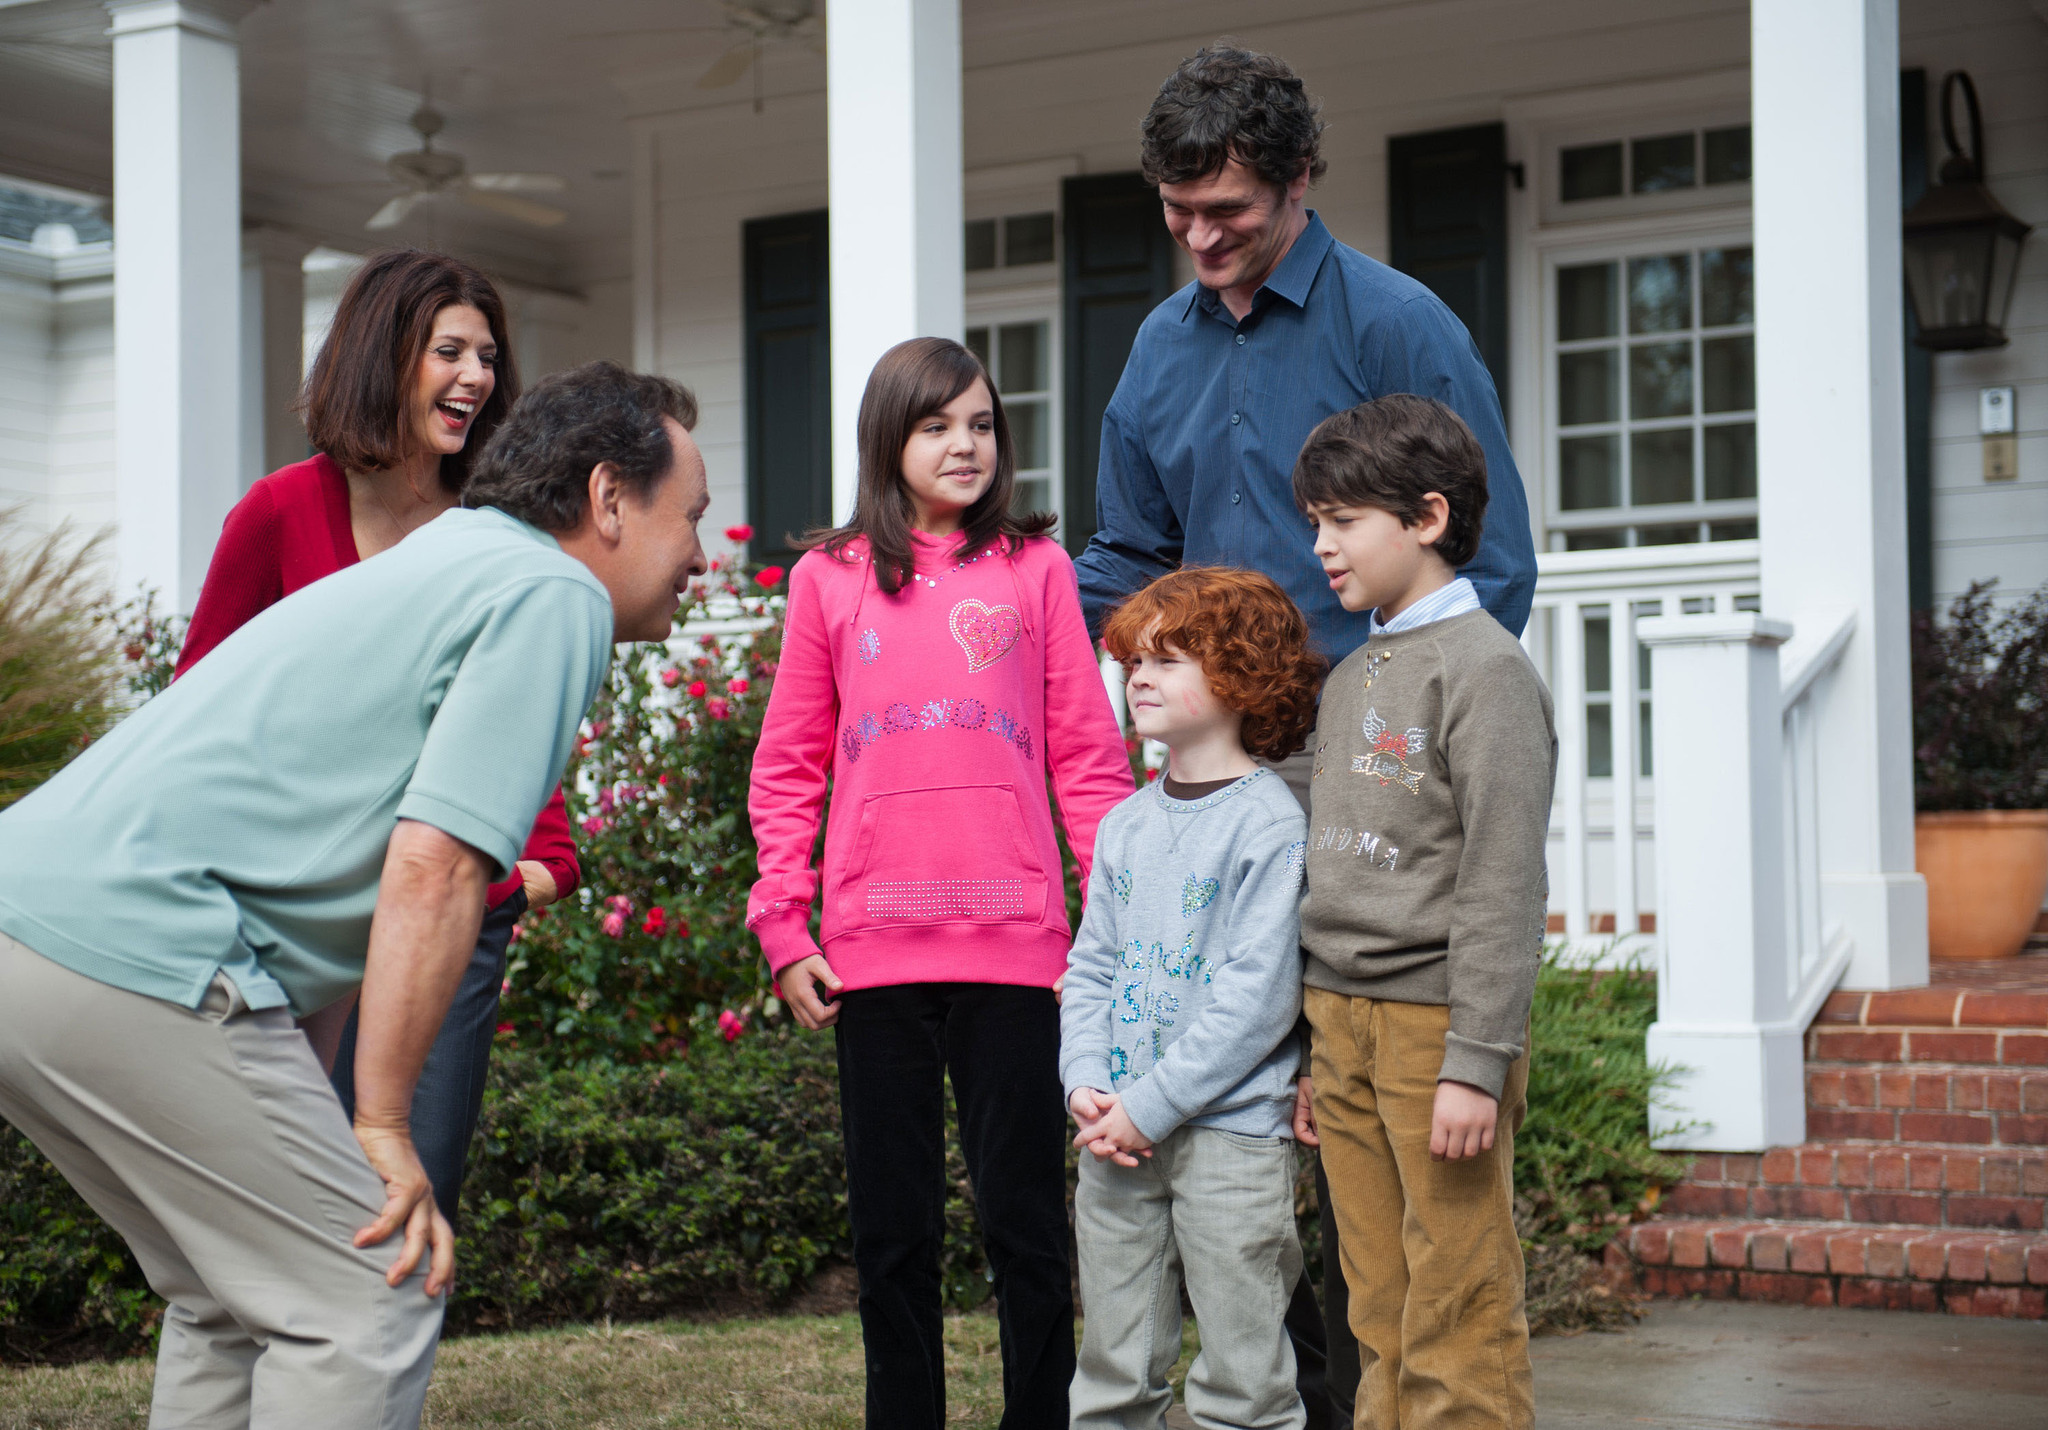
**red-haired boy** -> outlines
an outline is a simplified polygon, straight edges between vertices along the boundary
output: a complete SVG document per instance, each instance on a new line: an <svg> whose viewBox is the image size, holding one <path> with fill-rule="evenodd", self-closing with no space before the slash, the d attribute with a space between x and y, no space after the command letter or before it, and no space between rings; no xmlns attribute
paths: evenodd
<svg viewBox="0 0 2048 1430"><path fill-rule="evenodd" d="M1132 725L1169 748L1165 777L1119 804L1100 824L1084 920L1070 955L1062 1011L1061 1075L1084 1149L1075 1215L1086 1323L1069 1405L1075 1428L1159 1424L1172 1399L1167 1377L1179 1354L1182 1276L1203 1331L1204 1346L1187 1379L1188 1410L1200 1424L1299 1428L1305 1421L1283 1316L1302 1266L1293 1220L1293 1110L1301 981L1298 929L1305 821L1285 782L1253 758L1283 759L1304 743L1324 662L1309 647L1306 620L1269 577L1237 570L1182 569L1143 588L1109 619L1104 641L1125 667Z"/></svg>

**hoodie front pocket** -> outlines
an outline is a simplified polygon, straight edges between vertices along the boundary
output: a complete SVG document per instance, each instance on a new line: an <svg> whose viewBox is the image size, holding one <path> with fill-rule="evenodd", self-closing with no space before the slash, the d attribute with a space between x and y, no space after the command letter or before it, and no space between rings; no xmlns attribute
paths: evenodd
<svg viewBox="0 0 2048 1430"><path fill-rule="evenodd" d="M941 787L869 794L865 799L839 902L848 928L947 922L1037 922L1043 916L1050 882L1032 850L1014 786L999 784Z"/></svg>

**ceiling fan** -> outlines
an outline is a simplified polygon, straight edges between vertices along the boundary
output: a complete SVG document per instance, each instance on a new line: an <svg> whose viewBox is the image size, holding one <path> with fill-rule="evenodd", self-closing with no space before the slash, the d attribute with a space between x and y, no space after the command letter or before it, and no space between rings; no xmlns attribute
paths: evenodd
<svg viewBox="0 0 2048 1430"><path fill-rule="evenodd" d="M754 107L757 113L762 109L758 60L764 46L801 39L808 42L811 48L822 53L825 42L825 20L813 0L726 0L724 7L735 38L721 57L699 78L698 88L713 89L732 85L752 71L755 79Z"/></svg>
<svg viewBox="0 0 2048 1430"><path fill-rule="evenodd" d="M492 172L469 173L462 156L433 149L433 139L444 127L445 117L425 100L409 121L422 138L421 149L391 155L386 167L392 181L406 190L380 207L365 224L371 231L396 227L417 205L449 195L468 205L537 226L553 227L568 217L564 210L515 196L520 193L554 193L567 187L561 176L547 173Z"/></svg>

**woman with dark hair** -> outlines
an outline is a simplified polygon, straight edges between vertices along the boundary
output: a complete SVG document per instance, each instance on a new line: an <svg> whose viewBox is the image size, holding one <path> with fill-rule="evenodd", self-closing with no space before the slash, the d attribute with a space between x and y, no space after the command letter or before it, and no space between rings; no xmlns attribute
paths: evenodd
<svg viewBox="0 0 2048 1430"><path fill-rule="evenodd" d="M180 675L258 613L308 584L390 548L458 503L473 458L519 397L502 300L488 277L457 259L411 248L371 256L349 281L306 383L300 404L315 456L262 477L228 514L175 671ZM512 926L522 914L568 895L581 879L562 794L558 787L540 815L514 872L487 893L487 909L477 948L416 1087L412 1112L413 1138L443 1214L454 1223L466 1154L478 1117ZM325 1009L296 1009L347 1111L354 1112L353 998Z"/></svg>
<svg viewBox="0 0 2048 1430"><path fill-rule="evenodd" d="M1013 514L1014 452L1002 404L977 357L953 340L923 337L892 347L874 367L858 414L859 486L851 522L805 540L812 549L791 570L784 645L751 776L749 809L761 854L747 919L799 1024L835 1028L853 1243L867 1368L867 1424L880 1430L937 1430L946 1422L939 1267L944 1204L945 1091L949 1079L1001 1319L1007 1430L1065 1430L1075 1358L1063 1155L1065 1130L1054 981L1064 972L1071 938L1047 778L1085 880L1099 820L1132 790L1131 771L1084 624L1071 560L1047 534L1052 518ZM822 880L811 855L824 818L822 939L813 939L810 913Z"/></svg>

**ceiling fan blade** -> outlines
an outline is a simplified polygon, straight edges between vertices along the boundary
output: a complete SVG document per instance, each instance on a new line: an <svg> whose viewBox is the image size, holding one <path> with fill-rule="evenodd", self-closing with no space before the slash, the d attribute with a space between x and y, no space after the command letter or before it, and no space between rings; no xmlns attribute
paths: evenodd
<svg viewBox="0 0 2048 1430"><path fill-rule="evenodd" d="M402 221L412 209L427 196L416 192L398 195L389 200L366 222L365 227L372 230L382 230L394 227Z"/></svg>
<svg viewBox="0 0 2048 1430"><path fill-rule="evenodd" d="M460 191L461 199L470 205L541 227L552 227L564 221L568 216L565 211L508 195L480 190L466 185Z"/></svg>
<svg viewBox="0 0 2048 1430"><path fill-rule="evenodd" d="M566 182L561 176L550 173L528 172L473 173L469 178L470 185L478 190L502 193L512 192L545 193L561 192L567 188Z"/></svg>
<svg viewBox="0 0 2048 1430"><path fill-rule="evenodd" d="M750 38L731 47L704 74L698 81L698 88L711 89L725 87L735 83L745 75L754 62L758 42Z"/></svg>

